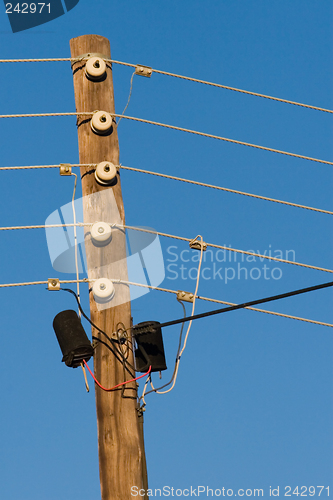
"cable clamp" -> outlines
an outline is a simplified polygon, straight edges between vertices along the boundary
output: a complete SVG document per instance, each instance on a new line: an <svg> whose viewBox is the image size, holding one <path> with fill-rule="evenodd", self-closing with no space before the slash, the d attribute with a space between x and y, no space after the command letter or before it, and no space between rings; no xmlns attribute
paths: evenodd
<svg viewBox="0 0 333 500"><path fill-rule="evenodd" d="M180 301L184 301L193 303L194 299L194 294L189 292L178 290L177 293L177 300Z"/></svg>
<svg viewBox="0 0 333 500"><path fill-rule="evenodd" d="M136 65L135 70L135 74L138 75L147 77L151 77L153 71L151 67L140 65Z"/></svg>
<svg viewBox="0 0 333 500"><path fill-rule="evenodd" d="M60 164L60 175L63 176L70 176L72 172L72 168L70 164Z"/></svg>
<svg viewBox="0 0 333 500"><path fill-rule="evenodd" d="M54 279L50 278L52 279L48 279L48 290L59 291L60 289L60 283L59 279L53 278Z"/></svg>
<svg viewBox="0 0 333 500"><path fill-rule="evenodd" d="M207 249L207 243L206 243L203 241L199 241L198 238L199 236L195 237L197 238L192 239L189 243L189 245L191 249L195 249L201 251L206 251Z"/></svg>

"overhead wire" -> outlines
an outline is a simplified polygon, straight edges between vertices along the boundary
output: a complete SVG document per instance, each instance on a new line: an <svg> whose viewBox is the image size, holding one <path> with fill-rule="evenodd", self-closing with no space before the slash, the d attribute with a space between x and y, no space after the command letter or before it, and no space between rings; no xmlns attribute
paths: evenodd
<svg viewBox="0 0 333 500"><path fill-rule="evenodd" d="M333 215L333 211L330 211L313 207L303 205L295 203L272 198L232 189L219 186L202 182L192 180L171 175L165 174L160 173L143 169L119 165L119 168L125 170L138 172L155 176L168 179L179 181L199 186L227 192L241 195L285 205L297 208L300 208L312 211Z"/></svg>
<svg viewBox="0 0 333 500"><path fill-rule="evenodd" d="M175 176L133 167L125 166L121 164L117 167L120 169L142 173L173 180L213 189L236 194L285 205L297 208L300 208L326 214L333 215L333 211L326 210L282 200L264 196L224 187ZM56 165L23 166L4 167L0 167L0 171L3 170L37 169L44 168L59 168L60 164ZM94 163L92 164L70 164L71 167L90 167L94 168L98 165ZM54 225L51 227L61 227L61 225ZM37 226L33 226L30 228L37 228ZM24 228L29 228L29 226L25 226Z"/></svg>
<svg viewBox="0 0 333 500"><path fill-rule="evenodd" d="M161 328L178 324L189 321L191 322L194 320L203 318L215 315L248 307L254 305L265 303L297 295L302 294L321 289L327 288L333 286L333 281L314 286L300 289L289 292L268 297L236 305L199 314L188 316L190 317L165 322L159 325L159 328ZM139 331L135 334L140 335Z"/></svg>
<svg viewBox="0 0 333 500"><path fill-rule="evenodd" d="M220 245L207 242L206 245L213 248L220 249L232 252L256 257L260 259L264 259L297 266L329 273L333 273L333 270L321 267L280 258L269 255L261 254L253 252ZM182 241L191 242L192 239L158 231L135 226L113 223L111 225L114 227L129 229L147 233ZM53 228L70 227L74 224L67 224L40 225L22 226L14 226L0 227L0 231L5 230L32 229ZM77 223L78 226L89 226L93 223Z"/></svg>
<svg viewBox="0 0 333 500"><path fill-rule="evenodd" d="M209 81L187 76L153 68L150 68L153 73L164 75L192 82L223 89L245 94L266 99L297 106L333 114L333 110L285 99L272 96L256 92L246 90ZM87 59L87 58L41 58L19 59L1 59L0 63L17 63L40 62L79 62L80 60ZM103 59L107 62L134 68L138 66L137 64L129 63L112 59Z"/></svg>
<svg viewBox="0 0 333 500"><path fill-rule="evenodd" d="M226 250L232 252L243 254L260 258L288 264L294 265L302 267L325 272L333 273L333 270L301 263L296 261L292 261L271 256L248 251L237 249L230 247L215 244L206 242L207 247L209 247ZM179 236L148 229L135 226L121 225L121 227L148 233L170 238L182 241L190 242L192 238L181 237Z"/></svg>
<svg viewBox="0 0 333 500"><path fill-rule="evenodd" d="M134 121L153 125L169 129L183 132L223 141L230 143L251 147L253 148L285 155L296 158L303 159L323 164L333 165L333 162L303 155L298 154L263 146L238 140L228 138L216 135L176 126L135 117L113 113L110 113L111 116L118 118L123 118ZM94 111L89 112L78 112L56 113L46 113L22 114L0 115L0 118L18 118L41 117L70 116L93 116Z"/></svg>
<svg viewBox="0 0 333 500"><path fill-rule="evenodd" d="M287 319L291 319L305 322L322 326L333 327L333 324L309 319L272 311L250 307L245 307L249 310L272 315L282 317ZM155 286L124 281L123 284L142 287L155 290L178 295L178 291ZM0 284L0 288L16 287L23 286L43 285L48 284L48 281L36 281L32 282L13 283L7 284ZM224 304L233 306L237 304L217 299L210 298L197 295L199 296L196 297L200 300L211 302ZM77 280L60 280L59 283L62 284L75 284ZM89 283L93 281L86 278L80 279L80 283ZM120 283L120 280L111 280L115 283Z"/></svg>
<svg viewBox="0 0 333 500"><path fill-rule="evenodd" d="M43 285L47 285L49 281L45 280L43 281L22 282L17 283L1 284L0 283L0 288L16 287L23 286ZM62 284L76 284L78 280L60 280L61 285ZM89 279L85 278L79 280L80 283L89 283L90 281Z"/></svg>
<svg viewBox="0 0 333 500"><path fill-rule="evenodd" d="M240 145L251 147L253 148L285 155L296 158L303 159L320 163L324 164L333 165L333 162L298 154L276 149L242 141L228 138L221 136L216 135L185 128L145 119L123 115L122 118L134 121L153 125L173 130L180 131L204 137L210 138L227 142ZM114 114L117 118L120 115Z"/></svg>

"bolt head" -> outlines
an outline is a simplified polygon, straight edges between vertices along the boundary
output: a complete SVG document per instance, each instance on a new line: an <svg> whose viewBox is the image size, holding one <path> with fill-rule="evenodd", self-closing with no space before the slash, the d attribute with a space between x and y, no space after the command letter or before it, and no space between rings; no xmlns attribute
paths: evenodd
<svg viewBox="0 0 333 500"><path fill-rule="evenodd" d="M106 288L106 285L103 283L100 284L100 289L103 290L107 289Z"/></svg>
<svg viewBox="0 0 333 500"><path fill-rule="evenodd" d="M100 122L105 123L107 119L105 115L102 115L100 118Z"/></svg>
<svg viewBox="0 0 333 500"><path fill-rule="evenodd" d="M104 167L104 171L107 172L111 171L110 170L110 166L109 165L105 165Z"/></svg>
<svg viewBox="0 0 333 500"><path fill-rule="evenodd" d="M100 234L104 233L104 228L103 227L99 227L98 230L98 231Z"/></svg>

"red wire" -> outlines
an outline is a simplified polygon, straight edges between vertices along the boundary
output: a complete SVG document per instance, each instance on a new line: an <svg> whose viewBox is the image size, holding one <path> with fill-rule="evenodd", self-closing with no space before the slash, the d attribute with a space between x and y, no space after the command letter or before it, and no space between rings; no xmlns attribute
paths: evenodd
<svg viewBox="0 0 333 500"><path fill-rule="evenodd" d="M84 364L88 370L95 382L100 388L107 392L112 391L117 388L121 386L135 381L144 377L150 373L151 371L151 365L149 368L148 372L138 377L121 383L109 389L105 388L99 383L90 369L86 361L84 360L83 359Z"/></svg>

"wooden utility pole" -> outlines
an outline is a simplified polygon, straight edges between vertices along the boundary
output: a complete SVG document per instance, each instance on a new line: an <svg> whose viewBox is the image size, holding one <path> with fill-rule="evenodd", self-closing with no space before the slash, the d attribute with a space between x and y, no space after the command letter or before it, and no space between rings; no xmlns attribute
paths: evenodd
<svg viewBox="0 0 333 500"><path fill-rule="evenodd" d="M135 382L125 386L125 391L105 392L96 386L96 402L100 477L102 500L126 500L131 498L131 487L147 488L145 473L145 457L137 410L137 390ZM115 113L113 85L111 64L107 62L106 77L101 81L92 81L87 78L85 72L86 59L79 58L88 54L97 55L105 59L111 58L109 41L103 37L95 35L85 35L70 40L71 57L79 60L72 64L76 107L77 112L92 112L98 110L110 113ZM109 206L115 203L123 225L125 220L119 172L114 186L102 186L96 182L93 168L81 167L84 222L113 222L109 218L112 214ZM97 164L106 160L119 166L119 150L117 128L114 118L111 134L105 136L94 133L90 125L90 116L78 116L77 120L80 164ZM126 263L126 248L124 231L114 228L112 239L107 250L94 247L89 240L89 227L85 233L88 274L89 278L105 277L100 269L107 268L110 259L113 263L113 272L117 272L122 265L121 275L113 278L124 278L124 261ZM117 300L121 296L120 304L100 311L90 292L90 309L92 322L109 335L117 330L117 326L121 323L128 329L131 325L131 313L128 285L115 285ZM109 388L124 381L124 375L128 381L132 378L123 365L105 345L98 343L94 356L94 370L97 380L105 387ZM133 364L133 350L129 349L128 362ZM98 203L91 202L97 194L101 196ZM94 336L106 341L94 328Z"/></svg>

